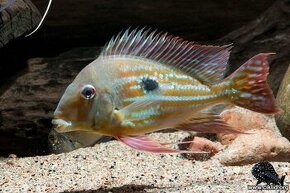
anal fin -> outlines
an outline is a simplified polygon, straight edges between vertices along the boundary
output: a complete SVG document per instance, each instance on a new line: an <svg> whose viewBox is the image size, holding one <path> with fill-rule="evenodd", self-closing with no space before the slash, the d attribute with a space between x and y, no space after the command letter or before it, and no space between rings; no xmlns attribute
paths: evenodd
<svg viewBox="0 0 290 193"><path fill-rule="evenodd" d="M244 132L242 132L232 127L224 121L223 121L219 115L216 115L212 113L203 113L197 114L192 118L188 121L179 125L176 129L186 131L195 131L205 133L228 133L247 134Z"/></svg>
<svg viewBox="0 0 290 193"><path fill-rule="evenodd" d="M202 154L207 153L209 152L199 151L190 151L173 149L169 148L154 140L149 138L149 137L144 135L140 136L123 136L116 138L132 148L137 150L150 152L155 153L193 153Z"/></svg>

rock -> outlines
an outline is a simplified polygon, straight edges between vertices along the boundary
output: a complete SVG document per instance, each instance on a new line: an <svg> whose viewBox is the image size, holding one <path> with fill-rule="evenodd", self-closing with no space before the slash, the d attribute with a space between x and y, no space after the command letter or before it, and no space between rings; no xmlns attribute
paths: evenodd
<svg viewBox="0 0 290 193"><path fill-rule="evenodd" d="M207 154L187 154L187 156L185 156L189 159L194 160L204 161L209 159L220 151L221 147L221 144L217 142L213 142L207 139L202 137L194 136L192 140L192 143L190 143L188 150L195 151L201 151L210 152Z"/></svg>
<svg viewBox="0 0 290 193"><path fill-rule="evenodd" d="M15 39L23 34L28 32L38 25L41 19L41 15L37 9L30 0L18 0L14 2L8 7L6 8L1 12L0 13L0 18L1 22L0 27L0 48L4 46L6 44L11 40ZM7 0L5 2L1 1L0 5L5 6L9 1Z"/></svg>
<svg viewBox="0 0 290 193"><path fill-rule="evenodd" d="M245 132L246 132L251 129L265 129L269 130L275 135L279 136L281 135L275 123L274 117L273 116L269 116L251 111L243 108L237 107L233 107L235 108L228 109L224 111L221 113L221 117L229 124L233 127L240 131ZM226 145L231 143L238 135L236 134L217 134L219 140L222 144Z"/></svg>
<svg viewBox="0 0 290 193"><path fill-rule="evenodd" d="M278 105L283 111L275 116L276 118L277 125L281 132L283 136L290 140L290 67L288 67L288 69L284 76L284 78L281 84L276 98Z"/></svg>
<svg viewBox="0 0 290 193"><path fill-rule="evenodd" d="M248 132L252 132L254 134L244 135L239 135L224 151L219 154L217 158L219 158L221 163L225 165L245 165L267 160L267 161L286 162L290 161L290 142L286 138L279 136L275 136L271 130L263 129L258 130L257 128L252 130L248 130Z"/></svg>
<svg viewBox="0 0 290 193"><path fill-rule="evenodd" d="M237 107L224 111L221 115L223 119L233 127L237 128L241 131L249 133L250 134L241 134L237 135L227 134L219 134L218 137L222 144L229 146L216 156L220 159L222 164L227 165L242 165L254 163L267 160L270 161L279 161L281 162L290 160L290 142L285 138L281 134L275 123L274 117L265 115L259 113L253 112L249 110Z"/></svg>
<svg viewBox="0 0 290 193"><path fill-rule="evenodd" d="M219 152L219 148L220 149L218 144L211 141L205 138L195 136L192 141L192 142L189 147L189 150L196 151L205 151L209 152L214 155L215 154Z"/></svg>
<svg viewBox="0 0 290 193"><path fill-rule="evenodd" d="M273 5L257 18L251 22L221 38L218 42L225 43L233 43L234 47L232 51L230 60L229 73L233 72L236 69L244 62L253 56L259 53L269 52L277 54L270 58L270 63L269 84L272 89L274 94L276 94L283 77L289 65L290 61L290 5L289 0L277 0Z"/></svg>

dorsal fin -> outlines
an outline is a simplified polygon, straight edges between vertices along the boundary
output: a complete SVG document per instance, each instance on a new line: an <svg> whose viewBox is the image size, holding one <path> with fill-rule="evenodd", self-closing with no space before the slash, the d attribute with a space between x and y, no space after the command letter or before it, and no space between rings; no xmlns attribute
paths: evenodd
<svg viewBox="0 0 290 193"><path fill-rule="evenodd" d="M124 33L120 33L107 44L103 50L101 56L119 56L124 55L135 56L153 60L160 63L174 67L188 74L204 83L214 83L219 81L223 78L226 71L227 63L230 53L231 45L223 46L212 46L195 44L194 42L186 41L179 37L175 37L166 33L153 31L144 28L139 30L135 29L131 31L128 28Z"/></svg>

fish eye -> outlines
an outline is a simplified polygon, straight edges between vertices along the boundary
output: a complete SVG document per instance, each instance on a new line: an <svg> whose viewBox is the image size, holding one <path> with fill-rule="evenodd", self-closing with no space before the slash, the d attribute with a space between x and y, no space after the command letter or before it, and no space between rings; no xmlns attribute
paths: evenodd
<svg viewBox="0 0 290 193"><path fill-rule="evenodd" d="M95 97L96 91L95 93L95 88L91 85L87 85L83 86L83 87L81 91L81 94L84 99L93 99Z"/></svg>

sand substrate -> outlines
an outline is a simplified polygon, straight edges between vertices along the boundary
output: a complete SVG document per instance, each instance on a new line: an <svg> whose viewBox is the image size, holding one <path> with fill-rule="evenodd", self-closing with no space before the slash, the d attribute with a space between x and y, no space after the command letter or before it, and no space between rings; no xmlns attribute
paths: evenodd
<svg viewBox="0 0 290 193"><path fill-rule="evenodd" d="M92 192L98 193L121 192L157 192L161 193L170 192L258 192L256 191L248 191L247 185L254 185L257 181L251 174L252 165L240 166L224 166L220 164L216 156L207 161L195 161L186 159L182 154L155 154L136 151L117 141L112 141L105 143L99 144L94 147L79 149L72 152L55 155L41 156L22 158L4 158L0 160L0 192L9 192L13 193L20 192L83 192L87 193ZM162 141L172 141L181 140L188 135L182 132L176 132L174 133L158 133L149 135ZM286 184L289 184L290 163L284 162L274 162L273 165L279 175L289 172L286 178ZM258 191L261 192L271 192L269 191Z"/></svg>

